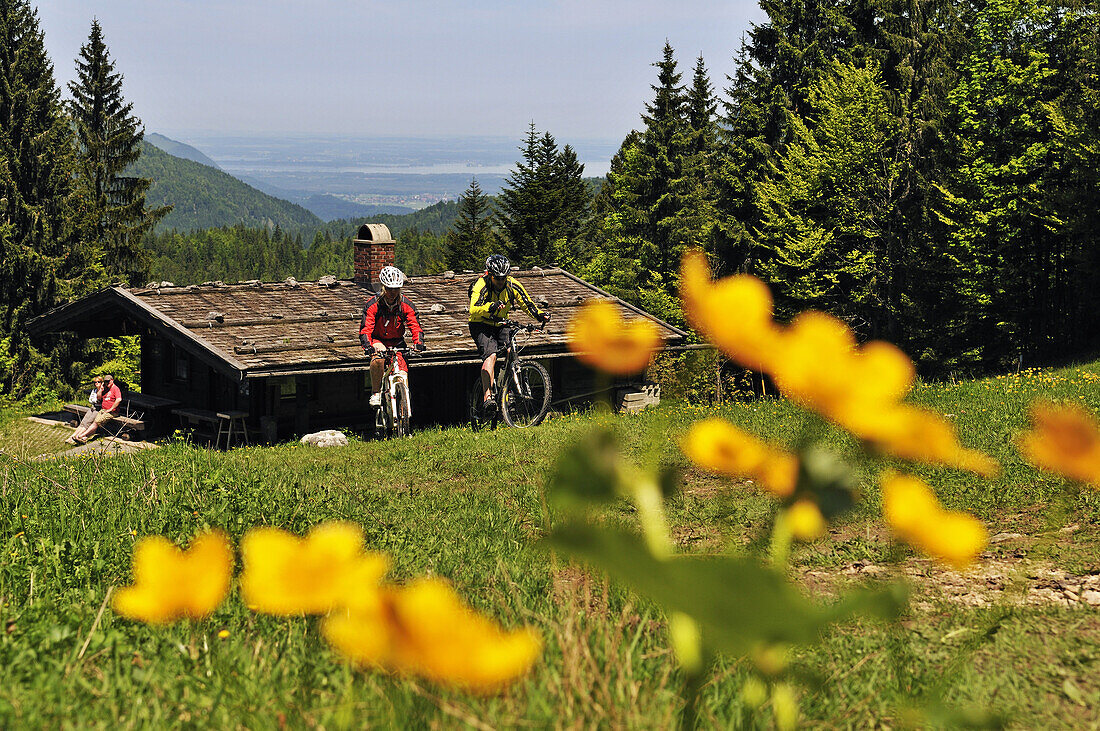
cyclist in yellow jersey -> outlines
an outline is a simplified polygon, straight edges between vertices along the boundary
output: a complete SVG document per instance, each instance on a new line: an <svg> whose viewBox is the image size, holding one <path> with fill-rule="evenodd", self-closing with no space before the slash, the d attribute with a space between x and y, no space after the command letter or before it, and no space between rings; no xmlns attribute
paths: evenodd
<svg viewBox="0 0 1100 731"><path fill-rule="evenodd" d="M485 273L474 281L470 287L469 328L483 361L481 375L483 390L483 410L496 407L490 396L494 381L494 373L498 352L506 348L509 342L509 331L502 323L513 305L521 306L534 318L543 323L549 322L550 314L540 310L517 280L509 276L510 264L507 258L499 254L493 254L486 260Z"/></svg>

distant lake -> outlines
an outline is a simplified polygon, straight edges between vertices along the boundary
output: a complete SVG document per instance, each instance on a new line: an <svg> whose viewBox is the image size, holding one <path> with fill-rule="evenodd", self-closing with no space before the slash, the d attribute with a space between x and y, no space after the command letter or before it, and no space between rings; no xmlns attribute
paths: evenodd
<svg viewBox="0 0 1100 731"><path fill-rule="evenodd" d="M228 172L252 175L263 173L281 173L291 170L298 172L336 173L441 175L462 174L476 176L482 175L503 176L510 175L514 169L514 165L485 165L469 163L448 163L421 165L382 165L378 164L352 165L325 164L312 161L282 161L279 165L269 161L257 162L221 158L217 160L218 164ZM609 161L583 162L585 177L597 177L606 175L610 166Z"/></svg>
<svg viewBox="0 0 1100 731"><path fill-rule="evenodd" d="M459 197L475 176L487 194L496 194L514 169L523 139L492 137L417 138L309 136L305 135L233 134L170 132L167 136L191 145L215 161L222 169L271 194L294 200L317 194L331 194L351 199L409 202ZM557 140L560 147L570 143L583 163L585 177L605 176L620 143L610 140Z"/></svg>

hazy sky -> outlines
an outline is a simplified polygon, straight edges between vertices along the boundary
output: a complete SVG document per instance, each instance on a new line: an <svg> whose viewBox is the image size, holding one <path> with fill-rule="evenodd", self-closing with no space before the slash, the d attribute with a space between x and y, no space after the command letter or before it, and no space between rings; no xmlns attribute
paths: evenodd
<svg viewBox="0 0 1100 731"><path fill-rule="evenodd" d="M151 132L285 132L324 135L522 135L531 120L564 143L573 138L621 139L638 121L657 71L650 64L659 59L666 37L675 49L686 82L701 52L716 88L723 89L743 32L762 15L754 0L390 0L39 0L37 9L58 80L63 85L74 76L74 61L97 16L116 66L124 75L124 93Z"/></svg>

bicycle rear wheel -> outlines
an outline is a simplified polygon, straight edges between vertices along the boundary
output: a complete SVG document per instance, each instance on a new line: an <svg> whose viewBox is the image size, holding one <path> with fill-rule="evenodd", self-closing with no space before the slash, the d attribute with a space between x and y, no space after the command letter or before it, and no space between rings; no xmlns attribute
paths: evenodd
<svg viewBox="0 0 1100 731"><path fill-rule="evenodd" d="M535 426L544 419L548 411L552 393L552 388L549 374L542 364L534 361L521 361L515 364L515 378L508 377L507 373L501 375L509 378L501 392L500 409L501 414L508 425L519 428Z"/></svg>

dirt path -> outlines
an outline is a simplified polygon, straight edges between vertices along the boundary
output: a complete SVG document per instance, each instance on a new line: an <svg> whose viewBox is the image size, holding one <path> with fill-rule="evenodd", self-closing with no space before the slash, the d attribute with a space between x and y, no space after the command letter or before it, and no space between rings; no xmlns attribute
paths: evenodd
<svg viewBox="0 0 1100 731"><path fill-rule="evenodd" d="M1077 575L1055 566L1048 560L1031 560L1020 557L985 558L973 567L961 572L943 568L926 559L912 558L897 566L876 565L864 562L855 562L836 569L803 571L802 578L805 584L813 590L831 592L846 583L869 579L884 579L903 576L914 589L913 606L917 611L931 611L937 601L946 601L966 606L985 607L996 605L1040 606L1049 605L1092 607L1100 611L1100 573Z"/></svg>

